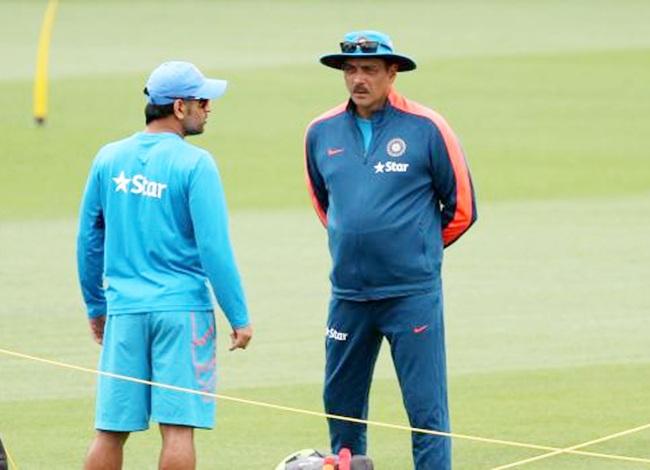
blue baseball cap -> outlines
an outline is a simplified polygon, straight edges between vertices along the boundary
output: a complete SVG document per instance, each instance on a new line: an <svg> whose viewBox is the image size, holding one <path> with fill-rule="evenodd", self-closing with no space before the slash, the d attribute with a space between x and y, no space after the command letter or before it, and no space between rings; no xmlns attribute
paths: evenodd
<svg viewBox="0 0 650 470"><path fill-rule="evenodd" d="M416 63L409 57L395 52L392 41L388 35L379 31L365 30L346 33L340 45L342 51L338 53L325 55L320 58L320 62L325 65L337 69L341 69L346 59L353 58L383 58L398 65L398 71L408 71L416 69Z"/></svg>
<svg viewBox="0 0 650 470"><path fill-rule="evenodd" d="M160 65L152 72L146 84L144 91L149 104L163 105L169 104L180 98L193 99L214 99L224 95L228 82L224 80L206 78L195 65L188 62L176 61L170 61Z"/></svg>

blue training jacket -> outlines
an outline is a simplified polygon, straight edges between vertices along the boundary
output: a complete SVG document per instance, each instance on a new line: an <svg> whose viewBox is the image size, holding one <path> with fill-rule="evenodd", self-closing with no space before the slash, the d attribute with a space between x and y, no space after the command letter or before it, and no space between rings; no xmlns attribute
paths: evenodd
<svg viewBox="0 0 650 470"><path fill-rule="evenodd" d="M363 137L355 121L354 105L351 101L341 104L312 121L307 129L305 143L305 161L307 182L313 204L321 221L327 227L332 263L331 280L334 297L354 300L368 300L415 294L440 288L440 273L444 248L457 240L476 220L475 196L470 175L461 146L449 125L439 114L399 95L395 90L391 90L385 108L372 115L372 138L367 152L364 148Z"/></svg>
<svg viewBox="0 0 650 470"><path fill-rule="evenodd" d="M78 274L89 317L143 312L208 310L213 308L208 283L212 285L217 301L234 329L249 325L247 306L229 238L225 199L216 163L208 152L190 144L176 134L139 132L126 139L106 145L98 153L91 168L81 206L77 247Z"/></svg>

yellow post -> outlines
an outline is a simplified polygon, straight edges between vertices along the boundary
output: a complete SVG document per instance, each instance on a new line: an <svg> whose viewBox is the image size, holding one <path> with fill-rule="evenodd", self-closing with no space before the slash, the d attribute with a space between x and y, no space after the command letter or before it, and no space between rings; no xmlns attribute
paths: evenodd
<svg viewBox="0 0 650 470"><path fill-rule="evenodd" d="M49 48L51 40L51 34L56 11L58 4L58 0L49 0L44 16L39 38L33 94L33 110L35 122L40 125L44 124L47 114L48 88L48 70Z"/></svg>

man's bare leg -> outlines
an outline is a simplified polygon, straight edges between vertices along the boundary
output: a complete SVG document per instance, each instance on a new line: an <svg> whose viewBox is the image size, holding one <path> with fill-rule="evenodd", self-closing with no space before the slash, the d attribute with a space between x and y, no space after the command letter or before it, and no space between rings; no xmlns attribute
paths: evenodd
<svg viewBox="0 0 650 470"><path fill-rule="evenodd" d="M160 456L159 467L160 470L194 470L196 466L196 459L193 436L194 428L190 427L173 425L160 424L160 430L162 437L162 447Z"/></svg>
<svg viewBox="0 0 650 470"><path fill-rule="evenodd" d="M130 433L122 432L112 432L99 430L97 433L90 447L85 460L84 470L119 470L122 468L123 456L123 447Z"/></svg>

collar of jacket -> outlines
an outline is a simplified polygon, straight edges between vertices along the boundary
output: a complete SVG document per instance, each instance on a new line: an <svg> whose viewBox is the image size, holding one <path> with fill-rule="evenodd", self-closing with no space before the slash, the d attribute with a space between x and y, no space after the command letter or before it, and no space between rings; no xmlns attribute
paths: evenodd
<svg viewBox="0 0 650 470"><path fill-rule="evenodd" d="M394 108L391 102L389 95L383 108L374 112L371 116L370 119L374 128L380 127L384 124L389 120L389 116L393 114ZM346 108L346 110L350 118L355 118L357 115L356 110L356 106L353 101L349 98Z"/></svg>

